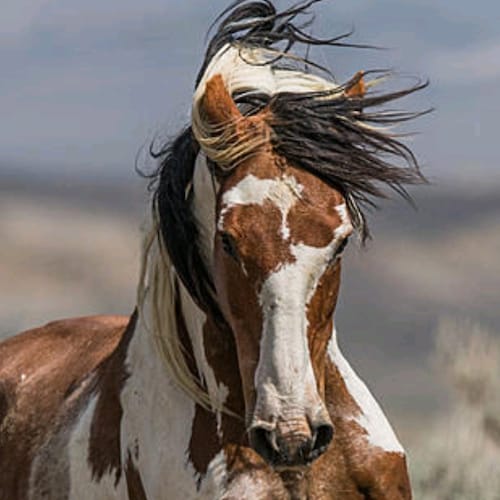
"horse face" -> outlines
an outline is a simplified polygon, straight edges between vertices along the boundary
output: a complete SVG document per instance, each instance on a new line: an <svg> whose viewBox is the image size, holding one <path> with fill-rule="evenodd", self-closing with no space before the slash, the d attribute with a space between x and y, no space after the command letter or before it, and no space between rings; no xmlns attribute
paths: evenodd
<svg viewBox="0 0 500 500"><path fill-rule="evenodd" d="M324 402L324 382L327 345L331 335L333 318L340 282L340 255L352 229L342 196L315 176L289 165L270 150L263 150L242 163L221 185L218 200L214 260L215 281L221 307L235 334L251 446L274 465L301 465L319 456L327 447L333 436L333 427Z"/></svg>

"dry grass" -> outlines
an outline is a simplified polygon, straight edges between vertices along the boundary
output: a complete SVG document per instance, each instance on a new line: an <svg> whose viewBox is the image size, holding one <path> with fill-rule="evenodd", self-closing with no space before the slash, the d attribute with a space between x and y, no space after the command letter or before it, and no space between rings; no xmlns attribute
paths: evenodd
<svg viewBox="0 0 500 500"><path fill-rule="evenodd" d="M439 375L445 377L453 389L453 403L449 414L437 421L413 457L412 463L413 481L416 500L500 500L500 341L483 328L473 323L445 320L439 325L434 360Z"/></svg>

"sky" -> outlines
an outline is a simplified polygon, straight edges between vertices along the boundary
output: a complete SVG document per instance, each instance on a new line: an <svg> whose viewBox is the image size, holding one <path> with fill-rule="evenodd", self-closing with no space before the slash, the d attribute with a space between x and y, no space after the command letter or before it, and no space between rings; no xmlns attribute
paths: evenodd
<svg viewBox="0 0 500 500"><path fill-rule="evenodd" d="M132 175L136 154L156 135L170 137L189 120L189 109L195 75L203 56L206 30L216 15L228 4L230 0L140 0L3 0L0 27L0 168L26 174L63 173L70 176L87 175L101 177ZM396 70L403 85L418 77L431 80L429 89L399 105L405 109L436 108L432 114L413 123L409 129L416 133L410 140L429 178L438 185L470 184L487 185L500 184L498 117L500 110L500 3L492 0L325 0L314 9L317 13L313 34L327 36L355 28L353 41L385 47L382 51L335 48L316 52L315 56L330 67L339 80L347 79L360 69L389 68ZM292 3L278 0L276 5L284 7Z"/></svg>

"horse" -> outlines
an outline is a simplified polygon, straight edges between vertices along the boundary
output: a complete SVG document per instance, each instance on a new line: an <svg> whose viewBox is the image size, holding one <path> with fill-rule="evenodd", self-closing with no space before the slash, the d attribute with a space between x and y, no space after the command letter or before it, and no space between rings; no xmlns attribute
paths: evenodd
<svg viewBox="0 0 500 500"><path fill-rule="evenodd" d="M379 405L340 351L333 319L339 292L342 254L352 233L368 238L365 206L384 194L384 185L407 197L404 185L424 182L413 153L384 127L412 118L415 114L386 111L382 105L421 89L425 83L400 91L380 93L373 90L381 79L361 72L342 85L306 56L299 56L296 47L349 45L340 36L326 41L312 37L298 22L315 1L307 1L279 12L269 0L235 2L222 13L195 84L190 125L164 147L150 152L158 161L158 169L151 174L152 208L145 234L136 309L130 317L98 316L55 321L10 338L0 345L0 500L119 499L285 499L406 500L412 497L405 452Z"/></svg>

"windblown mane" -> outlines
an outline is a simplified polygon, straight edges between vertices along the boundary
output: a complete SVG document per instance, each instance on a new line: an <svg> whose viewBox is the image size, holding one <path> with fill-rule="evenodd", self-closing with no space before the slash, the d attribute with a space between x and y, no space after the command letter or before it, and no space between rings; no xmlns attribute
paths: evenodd
<svg viewBox="0 0 500 500"><path fill-rule="evenodd" d="M374 199L387 196L382 187L387 186L409 200L405 185L425 182L412 151L385 128L416 117L422 113L387 111L379 107L426 87L426 82L402 90L384 93L374 89L387 75L376 72L359 73L349 81L339 84L327 69L298 54L296 49L302 47L307 54L309 46L354 46L345 42L347 34L330 39L315 38L305 31L311 20L307 15L309 7L322 0L303 1L288 9L279 12L269 0L252 1L237 0L217 18L218 27L208 46L203 64L197 78L192 111L192 124L159 151L151 151L152 156L161 160L158 169L152 176L153 212L158 224L158 243L165 267L165 276L172 276L170 265L199 306L223 326L225 322L215 300L213 281L199 250L197 225L191 210L192 194L191 185L196 157L201 151L207 156L214 176L224 175L254 153L264 139L235 140L230 122L221 128L209 124L201 106L207 81L218 73L222 77L226 88L244 115L252 115L265 108L269 110L266 122L271 130L271 140L274 150L295 165L310 171L345 195L353 224L364 240L369 236L362 207L374 204ZM158 336L166 352L167 364L182 365L182 351L179 347L174 353L168 343L180 343L172 335L162 331ZM180 372L172 375L193 399L207 403L185 380L188 376L180 365ZM368 91L352 94L348 90L362 84ZM167 326L160 321L156 327L164 330ZM200 381L195 381L198 389L204 384ZM364 81L371 74L372 80Z"/></svg>

